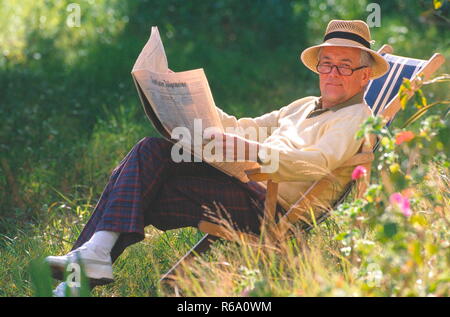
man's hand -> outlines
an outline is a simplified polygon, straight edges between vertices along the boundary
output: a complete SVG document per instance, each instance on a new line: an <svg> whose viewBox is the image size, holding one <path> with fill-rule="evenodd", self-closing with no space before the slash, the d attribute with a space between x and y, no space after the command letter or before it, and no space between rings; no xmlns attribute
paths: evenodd
<svg viewBox="0 0 450 317"><path fill-rule="evenodd" d="M216 133L211 136L216 142L216 147L221 146L223 150L224 158L231 159L234 161L257 161L257 156L259 148L259 144L257 142L246 139L238 135L226 133Z"/></svg>

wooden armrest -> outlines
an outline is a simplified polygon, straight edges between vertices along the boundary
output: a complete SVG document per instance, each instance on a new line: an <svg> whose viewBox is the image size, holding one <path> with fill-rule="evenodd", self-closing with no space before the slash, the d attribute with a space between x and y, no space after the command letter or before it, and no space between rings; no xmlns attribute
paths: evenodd
<svg viewBox="0 0 450 317"><path fill-rule="evenodd" d="M374 154L371 152L363 152L355 155L348 160L343 163L340 167L345 167L361 165L369 163L373 161L374 159Z"/></svg>
<svg viewBox="0 0 450 317"><path fill-rule="evenodd" d="M258 174L262 173L261 172L261 168L252 168L254 169L245 170L245 172L247 175L248 176Z"/></svg>
<svg viewBox="0 0 450 317"><path fill-rule="evenodd" d="M246 174L249 179L253 181L266 181L271 179L271 174L269 173L263 173L261 172L261 168L253 168L255 169L245 170L245 172Z"/></svg>

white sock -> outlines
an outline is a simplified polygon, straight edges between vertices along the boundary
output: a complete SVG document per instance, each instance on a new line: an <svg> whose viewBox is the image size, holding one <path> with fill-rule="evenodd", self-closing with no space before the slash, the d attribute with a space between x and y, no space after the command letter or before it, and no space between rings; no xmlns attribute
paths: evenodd
<svg viewBox="0 0 450 317"><path fill-rule="evenodd" d="M101 250L102 255L109 255L118 238L120 234L119 232L107 231L96 231L90 240L85 243L84 246L91 248L92 247L93 251L97 253Z"/></svg>

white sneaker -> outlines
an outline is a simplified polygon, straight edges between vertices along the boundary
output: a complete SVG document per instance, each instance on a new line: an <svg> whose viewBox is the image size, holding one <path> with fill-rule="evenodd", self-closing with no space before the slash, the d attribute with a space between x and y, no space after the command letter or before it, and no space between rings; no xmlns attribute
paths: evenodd
<svg viewBox="0 0 450 317"><path fill-rule="evenodd" d="M84 272L90 281L90 286L103 285L110 283L114 281L113 275L111 258L109 254L105 254L93 245L87 247L84 245L63 256L49 256L45 259L51 268L53 277L60 280L64 279L65 272L66 268L69 263L81 263L84 269ZM66 273L72 272L74 268L70 268Z"/></svg>
<svg viewBox="0 0 450 317"><path fill-rule="evenodd" d="M70 289L69 287L66 282L62 282L51 292L53 293L53 297L66 297L66 290L68 287L70 290L70 296L73 297L79 297L80 295L80 288L78 287L71 287Z"/></svg>

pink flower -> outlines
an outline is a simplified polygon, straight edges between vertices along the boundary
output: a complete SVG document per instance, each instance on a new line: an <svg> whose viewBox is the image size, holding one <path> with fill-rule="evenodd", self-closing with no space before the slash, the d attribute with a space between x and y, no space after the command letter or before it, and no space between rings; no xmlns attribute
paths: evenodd
<svg viewBox="0 0 450 317"><path fill-rule="evenodd" d="M367 171L365 167L360 165L359 165L353 170L352 175L352 180L356 180L366 175L367 175Z"/></svg>
<svg viewBox="0 0 450 317"><path fill-rule="evenodd" d="M403 197L401 193L395 192L397 193L393 193L390 197L390 203L393 204L397 204L401 203L401 202L403 199Z"/></svg>
<svg viewBox="0 0 450 317"><path fill-rule="evenodd" d="M249 296L251 289L252 288L247 287L242 291L240 296L243 297L249 297Z"/></svg>
<svg viewBox="0 0 450 317"><path fill-rule="evenodd" d="M393 205L398 207L402 212L405 217L408 217L412 215L412 211L410 207L410 203L407 197L403 196L402 194L397 192L397 193L392 194L390 197L390 203Z"/></svg>
<svg viewBox="0 0 450 317"><path fill-rule="evenodd" d="M396 139L395 143L398 145L402 144L404 142L408 142L412 140L415 136L413 132L409 131L402 131L396 135Z"/></svg>

